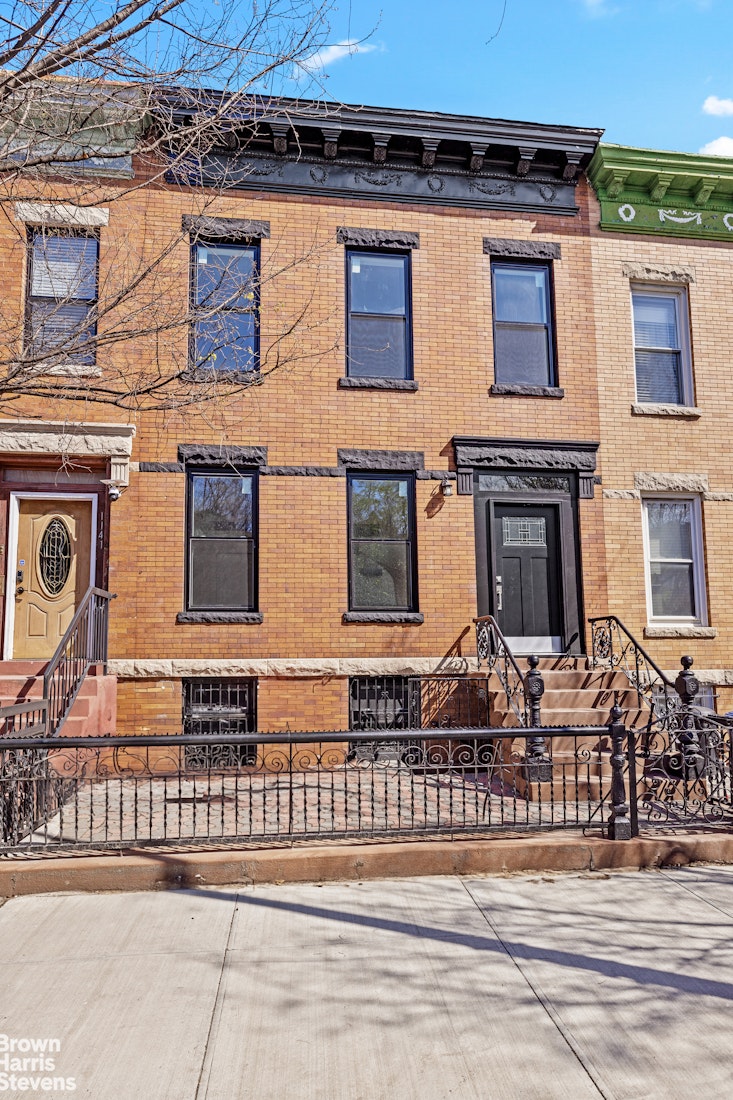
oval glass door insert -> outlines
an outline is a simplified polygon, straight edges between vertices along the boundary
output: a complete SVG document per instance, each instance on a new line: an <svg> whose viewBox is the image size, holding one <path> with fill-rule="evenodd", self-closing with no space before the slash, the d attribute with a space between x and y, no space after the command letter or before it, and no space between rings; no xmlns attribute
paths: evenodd
<svg viewBox="0 0 733 1100"><path fill-rule="evenodd" d="M51 596L59 595L67 582L71 568L71 536L68 528L61 518L54 517L47 526L40 541L39 548L39 574L44 587Z"/></svg>

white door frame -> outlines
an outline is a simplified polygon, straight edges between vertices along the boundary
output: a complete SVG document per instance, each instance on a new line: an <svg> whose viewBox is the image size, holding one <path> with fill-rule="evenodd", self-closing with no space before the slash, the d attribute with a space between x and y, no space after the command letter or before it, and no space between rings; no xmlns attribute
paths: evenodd
<svg viewBox="0 0 733 1100"><path fill-rule="evenodd" d="M96 548L98 497L97 493L54 493L32 492L12 492L10 495L8 525L6 574L6 602L3 659L8 660L13 658L16 577L18 556L19 512L21 500L91 501L91 527L90 570L87 588L96 574Z"/></svg>

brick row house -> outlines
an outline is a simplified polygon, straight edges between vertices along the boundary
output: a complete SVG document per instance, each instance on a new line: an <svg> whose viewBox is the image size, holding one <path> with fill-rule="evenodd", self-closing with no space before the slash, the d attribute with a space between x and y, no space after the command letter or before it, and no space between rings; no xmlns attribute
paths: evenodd
<svg viewBox="0 0 733 1100"><path fill-rule="evenodd" d="M188 360L184 386L213 388L211 401L112 416L96 401L45 409L27 398L0 421L0 504L4 533L3 668L9 678L15 662L49 660L90 584L116 593L109 620L109 671L117 678L116 727L120 733L206 730L207 716L227 712L232 730L343 730L379 678L384 707L409 711L409 677L475 669L474 617L493 614L515 653L587 655L590 618L616 613L666 670L688 649L725 710L732 683L729 539L733 510L724 373L733 309L727 289L733 219L733 169L728 161L599 145L602 131L395 110L288 104L286 122L260 124L246 141L224 143L188 174L135 190L114 203L77 207L54 185L54 201L17 202L1 233L4 295L26 319L27 337L53 346L55 324L90 322L126 253L171 230L181 238L165 257L165 307L192 312L191 326L155 334L157 356ZM96 382L151 353L149 333L106 349L102 322L66 364L75 383Z"/></svg>

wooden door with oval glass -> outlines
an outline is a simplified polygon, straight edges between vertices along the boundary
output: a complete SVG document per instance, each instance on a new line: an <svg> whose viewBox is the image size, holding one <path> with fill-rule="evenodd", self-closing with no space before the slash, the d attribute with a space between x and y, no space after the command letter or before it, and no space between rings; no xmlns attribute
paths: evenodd
<svg viewBox="0 0 733 1100"><path fill-rule="evenodd" d="M562 597L560 573L558 506L520 503L499 504L493 504L494 608L496 619L514 653L557 652L562 649Z"/></svg>
<svg viewBox="0 0 733 1100"><path fill-rule="evenodd" d="M53 655L90 583L92 547L92 501L86 500L22 498L19 502L18 521L18 538L15 580L15 610L13 634L13 658L48 658Z"/></svg>

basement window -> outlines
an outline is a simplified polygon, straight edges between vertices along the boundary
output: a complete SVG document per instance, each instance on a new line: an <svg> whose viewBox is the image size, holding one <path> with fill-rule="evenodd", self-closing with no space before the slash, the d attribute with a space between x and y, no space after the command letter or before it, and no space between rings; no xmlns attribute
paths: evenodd
<svg viewBox="0 0 733 1100"><path fill-rule="evenodd" d="M227 736L250 733L256 731L256 678L205 678L187 679L183 681L183 733L211 738L211 744L184 745L184 758L186 769L196 771L207 771L255 765L257 757L257 745L235 745L226 742Z"/></svg>

